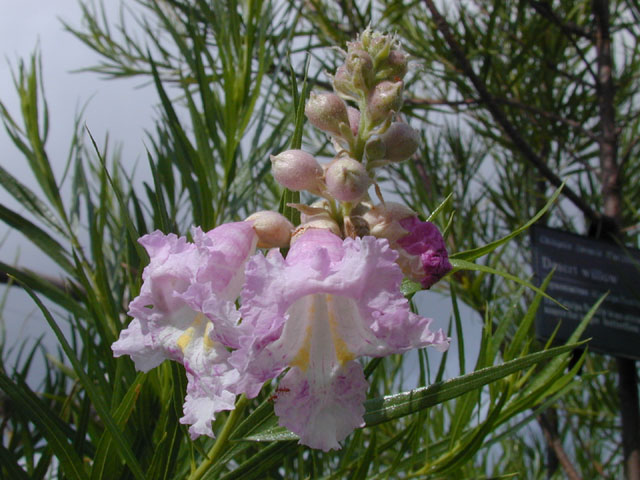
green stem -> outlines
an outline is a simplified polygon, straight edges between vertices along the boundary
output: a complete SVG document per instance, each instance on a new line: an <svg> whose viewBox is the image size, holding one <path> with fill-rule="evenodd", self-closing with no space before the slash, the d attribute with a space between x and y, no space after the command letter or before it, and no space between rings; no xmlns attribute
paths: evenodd
<svg viewBox="0 0 640 480"><path fill-rule="evenodd" d="M223 428L211 449L205 458L199 466L188 478L188 480L200 480L216 459L225 449L228 439L245 407L248 405L249 401L243 394L238 400L236 404L235 409L231 411Z"/></svg>

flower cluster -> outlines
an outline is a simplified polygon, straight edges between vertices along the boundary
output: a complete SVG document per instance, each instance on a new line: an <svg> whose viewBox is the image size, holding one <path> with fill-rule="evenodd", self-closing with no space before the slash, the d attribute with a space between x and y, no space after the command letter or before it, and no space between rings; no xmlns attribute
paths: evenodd
<svg viewBox="0 0 640 480"><path fill-rule="evenodd" d="M129 314L134 318L112 346L115 356L130 355L139 370L147 371L167 359L183 363L189 378L182 422L189 425L190 436L213 435L211 424L217 412L233 409L236 395L257 396L265 382L281 376L273 404L280 423L298 435L302 444L327 451L336 448L354 428L362 427L367 386L359 356L380 357L430 345L444 351L450 342L441 330L430 331L431 320L414 314L399 288L404 275L429 288L451 269L442 235L432 223L420 221L414 211L398 203L384 202L376 185L380 204L372 205L368 193L379 167L411 157L418 147L418 136L408 125L394 120L402 102L403 77L407 68L407 57L393 37L368 30L348 46L345 61L333 78L335 93L312 93L304 111L311 124L330 135L337 152L334 160L323 166L310 154L300 150L289 150L272 157L273 176L280 184L294 191L304 190L322 198L311 205L291 205L301 211L302 224L295 226L277 212L259 211L242 222L224 224L206 233L197 228L192 230L192 243L181 237L154 232L139 239L150 257L139 296L130 303ZM286 258L278 250L289 246ZM268 249L266 255L256 248Z"/></svg>

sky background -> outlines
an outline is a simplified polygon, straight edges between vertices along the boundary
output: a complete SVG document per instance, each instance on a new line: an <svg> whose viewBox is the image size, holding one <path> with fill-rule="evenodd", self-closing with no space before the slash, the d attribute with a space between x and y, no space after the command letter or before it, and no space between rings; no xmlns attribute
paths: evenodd
<svg viewBox="0 0 640 480"><path fill-rule="evenodd" d="M155 94L152 88L141 87L142 79L106 80L94 73L73 71L98 63L98 55L65 30L61 20L75 27L81 26L82 12L76 0L0 0L0 48L2 55L0 62L0 100L20 124L20 107L11 72L17 72L21 59L28 65L33 54L37 52L41 58L44 87L49 110L50 130L46 148L55 173L59 179L65 167L76 116L86 103L83 119L99 145L103 147L107 131L111 141L122 146L122 161L128 171L138 162L143 168L146 163L144 142L145 130L153 126ZM14 345L26 338L34 338L45 333L45 344L50 348L56 344L34 303L19 288L11 288L1 315L7 330L8 346ZM55 274L57 270L52 262L15 231L11 233L5 224L0 225L0 260L48 274ZM37 192L36 183L24 158L10 140L5 130L0 128L0 163L22 182ZM26 216L28 212L0 188L0 203ZM105 3L107 14L114 17L118 12L120 2L111 0ZM64 199L69 200L71 193L68 185L63 185ZM0 299L7 289L0 284Z"/></svg>
<svg viewBox="0 0 640 480"><path fill-rule="evenodd" d="M4 58L0 62L0 100L19 122L19 105L12 78L21 60L27 63L35 51L41 56L45 92L50 114L50 130L47 150L55 173L59 179L65 167L76 116L86 103L83 120L100 146L104 146L105 136L109 132L110 142L117 142L122 148L122 162L127 172L137 165L137 172L146 172L145 129L153 128L154 108L157 98L154 89L143 85L143 79L107 80L94 73L75 71L98 63L100 57L63 28L62 20L75 27L81 26L82 13L77 0L0 0L0 47ZM21 342L44 335L44 345L51 351L55 352L57 344L40 313L29 297L21 289L11 288L0 317L5 323L9 347L17 346L8 359L15 359ZM57 272L56 265L15 231L5 237L8 227L0 222L0 260L51 275ZM0 163L30 188L38 190L26 162L2 128L0 132ZM437 326L445 329L451 313L450 299L432 292L423 292L420 304L422 313L435 318ZM0 188L0 203L28 217L28 213ZM471 338L479 337L479 323L470 319L472 314L466 309L462 310L465 321L472 330ZM120 2L111 0L104 2L108 17L117 18ZM69 200L71 193L68 184L63 186L63 198ZM468 342L466 347L473 346L467 358L473 360L475 356L473 342ZM6 286L0 285L0 300L6 291ZM455 341L450 356L456 357Z"/></svg>

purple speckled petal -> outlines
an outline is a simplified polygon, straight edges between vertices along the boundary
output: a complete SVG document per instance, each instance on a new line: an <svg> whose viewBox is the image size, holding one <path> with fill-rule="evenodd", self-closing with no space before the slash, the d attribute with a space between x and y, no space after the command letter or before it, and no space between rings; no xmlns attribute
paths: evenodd
<svg viewBox="0 0 640 480"><path fill-rule="evenodd" d="M325 451L340 449L340 442L356 428L364 426L363 416L365 412L364 403L368 386L359 362L351 361L341 366L336 366L327 374L318 375L318 369L309 369L306 373L297 368L292 368L281 381L276 393L274 409L279 418L279 423L298 435L302 444Z"/></svg>
<svg viewBox="0 0 640 480"><path fill-rule="evenodd" d="M351 408L342 409L324 398L325 393L335 390L338 372L349 371L347 377L353 379L351 361L362 355L383 356L429 345L444 349L448 348L448 339L441 330L435 333L429 330L430 320L413 314L399 288L403 275L396 261L398 254L390 248L387 240L370 237L343 240L328 231L311 229L302 234L290 249L286 260L277 252L253 256L247 264L241 311L243 319L240 329L239 348L231 354L230 363L241 372L238 391L246 392L249 397L256 396L263 382L279 375L288 367L293 367L287 376L292 384L282 383L278 391L292 390L299 396L309 389L309 399L300 403L295 413L281 423L299 434L304 444L323 449L339 448L339 442L352 430L361 424L362 414L356 415ZM327 431L301 427L304 422L327 424ZM278 407L283 412L290 407ZM359 384L367 385L363 378ZM363 392L359 405L364 399Z"/></svg>

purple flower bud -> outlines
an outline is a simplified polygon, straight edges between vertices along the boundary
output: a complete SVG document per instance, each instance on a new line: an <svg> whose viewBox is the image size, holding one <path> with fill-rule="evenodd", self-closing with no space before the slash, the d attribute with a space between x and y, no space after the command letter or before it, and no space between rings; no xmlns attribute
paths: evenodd
<svg viewBox="0 0 640 480"><path fill-rule="evenodd" d="M448 256L444 240L437 227L432 222L422 222L412 210L401 204L393 202L388 202L374 206L362 216L369 223L371 236L388 239L391 247L395 249L399 255L397 262L405 275L413 280L421 283L424 288L429 288L452 269Z"/></svg>
<svg viewBox="0 0 640 480"><path fill-rule="evenodd" d="M328 192L336 199L342 202L356 202L362 198L366 193L371 182L370 178L365 168L360 162L348 157L336 158L329 166L325 174L325 179Z"/></svg>
<svg viewBox="0 0 640 480"><path fill-rule="evenodd" d="M392 112L398 112L402 104L402 93L403 81L393 82L385 81L378 84L368 98L367 106L369 118L374 124L378 124L385 120Z"/></svg>
<svg viewBox="0 0 640 480"><path fill-rule="evenodd" d="M416 278L414 275L413 279L420 282L424 288L428 289L450 271L452 270L452 266L449 260L443 237L437 227L432 222L422 222L416 217L410 217L400 221L400 225L410 233L398 240L397 244L405 250L410 255L419 257L423 272Z"/></svg>
<svg viewBox="0 0 640 480"><path fill-rule="evenodd" d="M340 124L343 123L349 125L349 120L346 105L342 99L333 93L318 93L312 92L305 106L305 114L312 125L319 129L332 134L340 136Z"/></svg>
<svg viewBox="0 0 640 480"><path fill-rule="evenodd" d="M321 190L323 170L321 166L312 155L301 150L294 149L285 151L275 156L271 156L272 166L272 173L276 181L281 185L293 191L307 190L313 193L319 194Z"/></svg>
<svg viewBox="0 0 640 480"><path fill-rule="evenodd" d="M400 50L391 50L387 59L386 66L391 68L393 77L397 77L401 79L406 75L408 66L408 55L404 51Z"/></svg>
<svg viewBox="0 0 640 480"><path fill-rule="evenodd" d="M258 237L257 247L261 248L277 248L289 246L291 235L294 228L293 224L285 217L278 212L270 211L259 211L249 216L246 221L252 224L252 226Z"/></svg>
<svg viewBox="0 0 640 480"><path fill-rule="evenodd" d="M420 139L418 132L405 123L398 122L394 122L381 137L383 143L385 148L384 159L394 162L400 162L405 160L412 156L418 148Z"/></svg>

